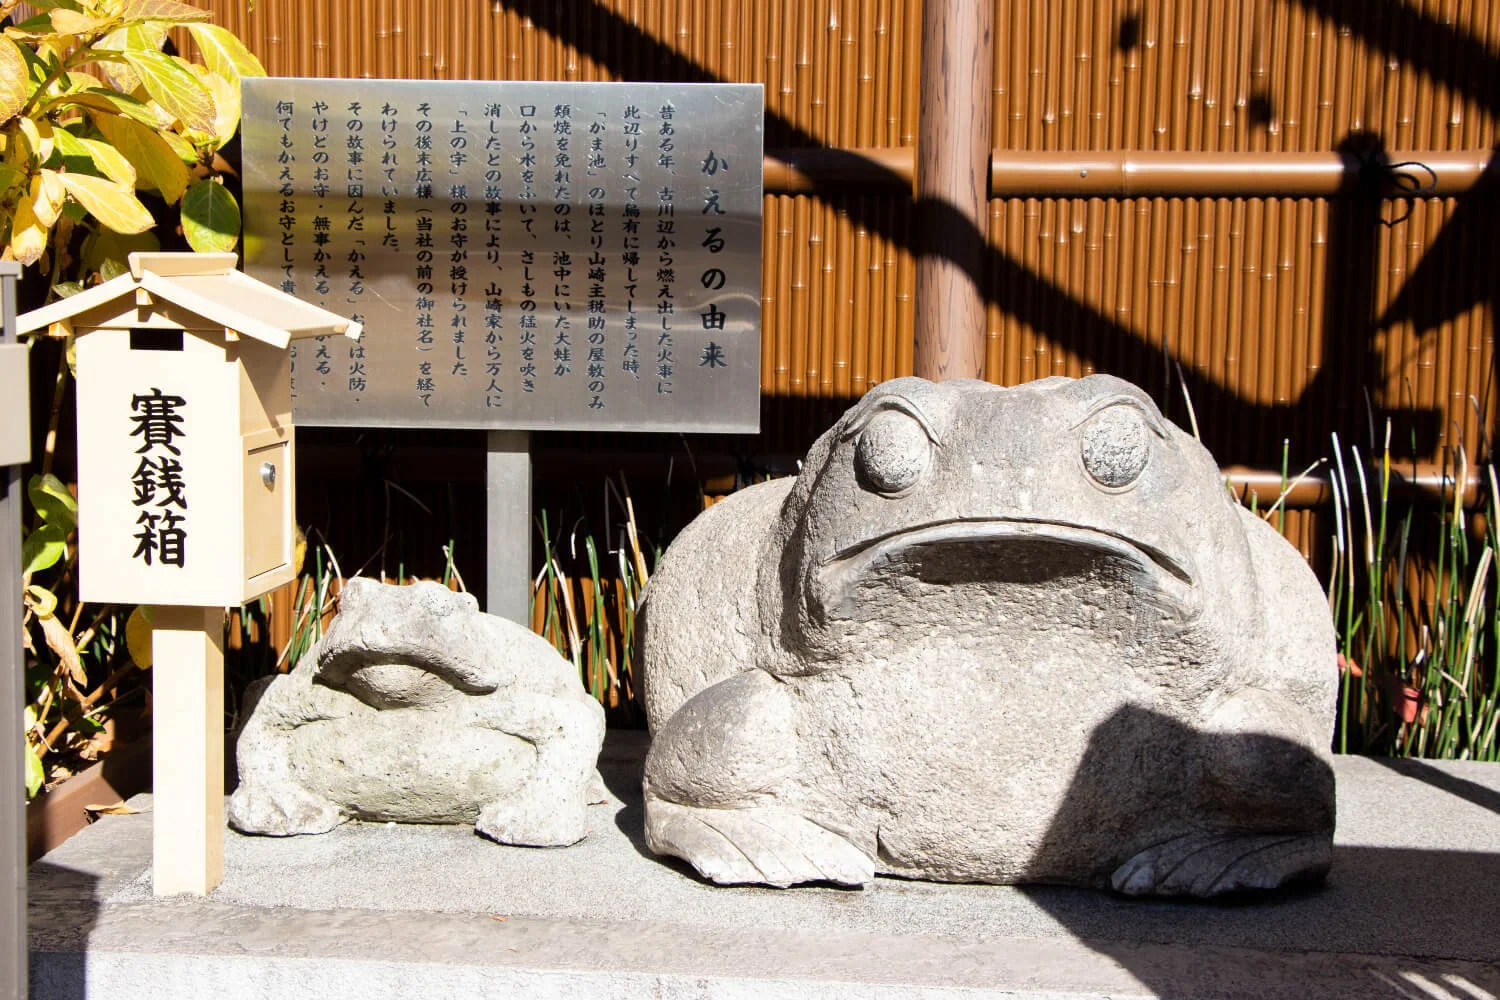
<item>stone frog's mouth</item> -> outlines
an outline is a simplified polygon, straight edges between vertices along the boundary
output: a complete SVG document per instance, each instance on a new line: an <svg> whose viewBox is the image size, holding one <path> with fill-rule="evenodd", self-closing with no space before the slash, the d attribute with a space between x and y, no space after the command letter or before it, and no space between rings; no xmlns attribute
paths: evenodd
<svg viewBox="0 0 1500 1000"><path fill-rule="evenodd" d="M882 572L913 572L933 584L1003 582L1040 585L1051 579L1085 571L1105 560L1128 565L1135 579L1143 583L1180 616L1191 617L1196 606L1197 574L1188 556L1118 533L1069 522L1043 519L990 518L949 520L916 526L858 541L841 548L814 573L824 610L831 610L845 603L865 581Z"/></svg>

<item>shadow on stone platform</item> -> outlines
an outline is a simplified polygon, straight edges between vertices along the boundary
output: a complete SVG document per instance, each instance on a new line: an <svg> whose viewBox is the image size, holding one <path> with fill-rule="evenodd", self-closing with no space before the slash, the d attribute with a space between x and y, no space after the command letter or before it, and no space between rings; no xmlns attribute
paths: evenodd
<svg viewBox="0 0 1500 1000"><path fill-rule="evenodd" d="M1237 906L1135 901L1093 890L932 884L881 879L869 890L716 888L641 853L637 775L645 744L638 735L612 734L600 767L617 801L592 808L590 837L572 849L530 850L498 847L466 829L350 824L323 836L278 840L227 835L225 883L207 899L150 897L150 798L133 800L141 815L104 817L30 871L34 996L156 1000L257 997L612 997L926 1000L993 995L1032 997L1398 997L1469 1000L1500 995L1500 816L1487 805L1500 791L1500 766L1426 763L1440 778L1359 758L1338 758L1339 830L1332 873L1324 887Z"/></svg>

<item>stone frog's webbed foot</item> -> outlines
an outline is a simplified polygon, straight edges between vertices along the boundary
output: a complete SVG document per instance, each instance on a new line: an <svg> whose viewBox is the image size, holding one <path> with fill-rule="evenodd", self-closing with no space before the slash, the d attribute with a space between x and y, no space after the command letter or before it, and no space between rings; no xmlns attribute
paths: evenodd
<svg viewBox="0 0 1500 1000"><path fill-rule="evenodd" d="M686 701L655 735L644 773L646 843L654 852L682 858L706 878L720 884L765 884L781 887L820 880L848 886L867 885L874 877L874 859L844 837L807 818L780 797L796 766L796 709L784 683L759 670L749 670L713 685Z"/></svg>
<svg viewBox="0 0 1500 1000"><path fill-rule="evenodd" d="M477 723L531 743L536 755L530 772L516 790L504 798L481 806L475 826L478 833L502 844L544 847L568 846L582 840L588 832L588 805L607 793L594 764L603 741L604 719L602 707L579 688L576 697L557 697L514 691L486 703L476 716Z"/></svg>
<svg viewBox="0 0 1500 1000"><path fill-rule="evenodd" d="M874 879L874 860L844 838L783 807L771 805L724 808L692 807L649 797L646 806L646 834L648 846L656 853L679 857L691 864L702 876L718 884L764 884L782 888L809 882L829 882L845 886L865 886Z"/></svg>
<svg viewBox="0 0 1500 1000"><path fill-rule="evenodd" d="M338 807L327 800L290 781L271 783L242 783L231 796L228 808L229 824L241 832L275 836L286 836L327 833L346 820Z"/></svg>
<svg viewBox="0 0 1500 1000"><path fill-rule="evenodd" d="M478 833L501 844L535 847L564 847L580 842L588 832L587 795L565 781L543 775L533 775L523 786L510 796L481 808L475 826Z"/></svg>
<svg viewBox="0 0 1500 1000"><path fill-rule="evenodd" d="M1295 883L1309 883L1323 879L1331 865L1332 839L1329 833L1262 834L1202 832L1175 838L1142 851L1117 869L1110 880L1114 890L1130 896L1160 895L1165 896L1182 895L1206 898L1230 892L1271 890Z"/></svg>
<svg viewBox="0 0 1500 1000"><path fill-rule="evenodd" d="M281 836L326 833L348 819L337 805L300 783L290 759L291 734L302 725L344 718L348 711L341 695L311 683L317 648L313 648L290 673L258 682L247 691L243 710L248 719L237 741L235 757L240 780L228 803L227 817L230 825L241 833Z"/></svg>

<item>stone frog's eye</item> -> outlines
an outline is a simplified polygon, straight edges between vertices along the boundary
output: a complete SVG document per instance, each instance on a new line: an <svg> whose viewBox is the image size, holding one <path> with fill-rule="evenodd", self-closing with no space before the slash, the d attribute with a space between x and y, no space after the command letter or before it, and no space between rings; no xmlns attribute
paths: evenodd
<svg viewBox="0 0 1500 1000"><path fill-rule="evenodd" d="M1122 490L1133 484L1144 470L1148 462L1153 432L1144 413L1133 404L1109 405L1090 416L1082 428L1080 441L1082 462L1089 476L1099 485L1108 490Z"/></svg>
<svg viewBox="0 0 1500 1000"><path fill-rule="evenodd" d="M897 408L886 408L873 415L860 430L855 452L856 471L862 485L888 496L901 495L916 485L930 464L933 445L926 429L913 415Z"/></svg>

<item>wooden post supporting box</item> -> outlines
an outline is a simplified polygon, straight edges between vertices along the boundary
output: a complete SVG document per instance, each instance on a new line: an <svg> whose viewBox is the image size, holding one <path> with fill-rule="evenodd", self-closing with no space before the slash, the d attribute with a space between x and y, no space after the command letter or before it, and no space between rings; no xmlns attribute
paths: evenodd
<svg viewBox="0 0 1500 1000"><path fill-rule="evenodd" d="M360 336L359 324L294 298L234 270L234 254L132 253L129 273L21 317L22 333L58 324L76 336L78 427L80 597L87 602L153 605L154 611L154 887L157 894L209 892L219 881L222 865L223 790L222 609L243 604L293 579L295 537L289 344L293 338L331 335Z"/></svg>

